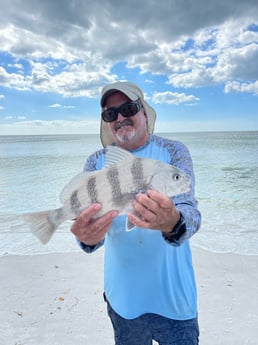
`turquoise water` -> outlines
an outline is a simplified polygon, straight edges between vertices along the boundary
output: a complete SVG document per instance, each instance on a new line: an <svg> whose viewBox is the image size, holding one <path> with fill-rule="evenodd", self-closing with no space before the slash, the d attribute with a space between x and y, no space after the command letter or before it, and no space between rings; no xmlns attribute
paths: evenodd
<svg viewBox="0 0 258 345"><path fill-rule="evenodd" d="M65 184L76 174L82 170L87 156L101 146L98 135L53 135L51 136L0 136L0 213L0 255L79 251L73 236L69 231L71 223L67 222L62 225L49 244L43 246L29 233L27 228L18 217L19 213L55 208L59 206L59 194ZM258 255L258 132L211 132L209 133L167 133L162 136L181 141L186 144L192 155L195 169L196 181L196 195L203 218L201 230L192 239L192 244L215 252L228 252Z"/></svg>

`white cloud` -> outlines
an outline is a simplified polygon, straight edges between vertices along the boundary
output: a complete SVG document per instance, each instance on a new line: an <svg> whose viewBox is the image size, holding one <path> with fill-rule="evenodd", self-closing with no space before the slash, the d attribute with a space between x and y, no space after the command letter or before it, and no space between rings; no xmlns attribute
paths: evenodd
<svg viewBox="0 0 258 345"><path fill-rule="evenodd" d="M153 52L148 52L143 56L134 55L128 62L129 67L135 67L139 66L143 72L150 72L167 75L169 84L175 87L182 87L186 88L208 86L222 83L226 83L232 80L239 79L243 81L258 80L258 66L257 62L258 50L258 32L253 32L248 29L248 22L250 25L250 18L232 19L220 25L201 29L188 36L179 37L176 41L159 44L159 45Z"/></svg>
<svg viewBox="0 0 258 345"><path fill-rule="evenodd" d="M251 44L244 47L236 48L232 48L226 52L222 55L218 57L218 63L216 67L213 71L213 75L215 80L219 82L226 82L229 80L236 79L246 81L258 79L258 66L257 62L258 52L258 43L256 44Z"/></svg>
<svg viewBox="0 0 258 345"><path fill-rule="evenodd" d="M257 126L255 120L248 118L244 121L240 119L227 119L226 117L223 119L207 119L207 121L198 121L194 120L192 121L188 120L187 122L183 122L179 120L170 121L164 122L166 121L157 121L155 128L156 133L177 132L204 132L218 130L222 128L224 132L225 131L251 131L258 127Z"/></svg>
<svg viewBox="0 0 258 345"><path fill-rule="evenodd" d="M4 99L6 97L2 94L0 94L0 99Z"/></svg>
<svg viewBox="0 0 258 345"><path fill-rule="evenodd" d="M5 117L4 119L8 121L22 121L26 120L26 116L22 115L15 116L9 115L10 116L5 116ZM0 125L3 126L3 124Z"/></svg>
<svg viewBox="0 0 258 345"><path fill-rule="evenodd" d="M5 108L2 106L0 106L0 110L3 110Z"/></svg>
<svg viewBox="0 0 258 345"><path fill-rule="evenodd" d="M52 104L47 107L51 108L60 108L63 106L61 104L55 103L56 104Z"/></svg>
<svg viewBox="0 0 258 345"><path fill-rule="evenodd" d="M225 93L235 92L250 93L257 95L258 95L258 81L257 81L253 83L242 83L238 81L231 81L233 82L228 82L225 86Z"/></svg>
<svg viewBox="0 0 258 345"><path fill-rule="evenodd" d="M24 76L17 73L13 73L9 74L4 68L0 67L0 85L10 88L11 87L20 90L35 90L41 92L52 92L60 94L66 97L78 97L83 96L90 97L94 97L99 94L99 89L103 84L115 81L115 76L109 73L109 70L107 66L94 65L93 61L79 64L75 63L70 65L60 72L60 73L53 75L49 69L49 64L40 63L31 61L32 71L30 75Z"/></svg>
<svg viewBox="0 0 258 345"><path fill-rule="evenodd" d="M153 95L152 100L154 103L159 104L159 103L164 104L171 104L178 105L184 103L193 104L199 101L199 98L196 97L192 95L187 95L184 93L163 92L157 93L159 92L155 92Z"/></svg>
<svg viewBox="0 0 258 345"><path fill-rule="evenodd" d="M24 121L11 124L1 124L0 129L1 135L17 135L21 134L26 135L65 134L92 134L90 133L99 134L99 121L92 119L93 120L73 121L63 121L59 120L53 121L44 121L40 120L34 121ZM255 127L255 120L246 118L244 122L240 120L223 118L225 119L215 120L211 119L206 121L190 121L184 122L178 120L164 121L157 120L155 128L155 133L166 132L187 132L210 131L219 128L223 128L223 130L253 130Z"/></svg>
<svg viewBox="0 0 258 345"><path fill-rule="evenodd" d="M1 124L0 129L2 135L6 134L11 135L19 135L17 134L29 135L33 133L34 135L55 134L74 134L95 133L99 133L99 120L93 120L73 121L56 120L54 121L46 121L40 120L15 122L11 124Z"/></svg>
<svg viewBox="0 0 258 345"><path fill-rule="evenodd" d="M159 2L142 1L140 7L136 1L116 3L112 0L102 1L83 1L77 0L63 2L61 7L59 1L32 1L16 0L12 1L2 0L3 10L0 15L0 32L1 50L10 53L15 61L13 65L18 69L17 73L9 73L3 64L0 68L0 85L19 90L35 90L39 92L54 92L66 97L96 97L102 85L116 80L117 76L110 71L117 62L124 61L129 68L136 67L143 73L161 74L167 77L169 83L174 87L199 87L221 83L226 85L232 81L241 79L241 82L254 82L258 77L257 53L258 49L258 33L247 28L252 24L258 22L258 3L251 0L238 0L232 1L219 0L212 2L201 0L192 4L183 0L176 2L166 0ZM24 59L29 66L26 70L23 65Z"/></svg>
<svg viewBox="0 0 258 345"><path fill-rule="evenodd" d="M23 74L23 65L20 63L16 63L14 64L10 64L6 65L10 68L13 68L19 71L18 72L18 73Z"/></svg>
<svg viewBox="0 0 258 345"><path fill-rule="evenodd" d="M21 75L17 73L8 73L4 68L0 66L0 84L9 88L14 88L21 91L29 90L29 88L26 82L26 79Z"/></svg>
<svg viewBox="0 0 258 345"><path fill-rule="evenodd" d="M74 109L75 107L76 106L68 105L64 105L64 106L60 104L56 103L48 106L50 108L62 108L62 107L66 109Z"/></svg>
<svg viewBox="0 0 258 345"><path fill-rule="evenodd" d="M169 78L169 83L174 86L179 88L180 87L189 88L194 87L198 87L207 86L213 84L212 76L212 72L210 68L205 68L205 66L198 66L200 67L195 67L190 71L186 73L175 74L171 74Z"/></svg>

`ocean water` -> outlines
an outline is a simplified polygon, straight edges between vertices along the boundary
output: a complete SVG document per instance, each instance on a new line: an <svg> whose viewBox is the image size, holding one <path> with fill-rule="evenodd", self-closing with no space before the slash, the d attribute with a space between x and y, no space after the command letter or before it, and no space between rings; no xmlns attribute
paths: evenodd
<svg viewBox="0 0 258 345"><path fill-rule="evenodd" d="M0 255L29 254L40 254L58 252L73 252L80 251L73 236L70 232L71 221L62 224L50 242L46 245L42 245L28 230L19 216L21 213L38 211L60 207L59 195L64 185L76 174L82 171L87 156L101 146L98 135L21 136L0 136ZM167 133L162 135L169 138L181 141L186 144L190 151L193 159L196 178L196 195L202 215L202 226L198 233L191 239L191 244L214 252L229 253L236 253L248 255L258 255L258 132L218 132L196 133Z"/></svg>

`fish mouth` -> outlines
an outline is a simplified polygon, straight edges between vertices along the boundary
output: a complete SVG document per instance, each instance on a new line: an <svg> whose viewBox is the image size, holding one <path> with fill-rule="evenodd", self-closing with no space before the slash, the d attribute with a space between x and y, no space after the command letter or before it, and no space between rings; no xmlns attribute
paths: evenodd
<svg viewBox="0 0 258 345"><path fill-rule="evenodd" d="M133 121L129 119L125 119L124 121L120 122L116 122L115 126L114 127L115 131L116 131L122 128L122 127L129 126L133 126Z"/></svg>

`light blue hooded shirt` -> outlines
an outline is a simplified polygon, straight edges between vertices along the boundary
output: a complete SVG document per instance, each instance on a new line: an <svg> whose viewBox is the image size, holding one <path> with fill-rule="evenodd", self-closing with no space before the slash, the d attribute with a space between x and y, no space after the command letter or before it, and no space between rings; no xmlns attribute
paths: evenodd
<svg viewBox="0 0 258 345"><path fill-rule="evenodd" d="M153 313L177 320L185 320L195 318L197 314L197 294L189 239L200 227L201 218L194 195L194 176L192 162L189 151L182 143L151 135L148 142L144 146L130 152L139 157L152 158L174 165L186 172L191 179L191 188L190 192L173 197L175 205L185 218L187 232L175 243L168 243L162 235L161 231L148 229L135 228L131 231L126 231L126 216L119 216L115 218L104 240L93 248L81 243L81 247L87 252L93 252L104 244L105 248L104 267L104 289L106 297L113 309L121 316L127 319L132 319L146 313ZM85 166L86 171L98 170L103 167L105 158L104 148L89 157Z"/></svg>

